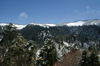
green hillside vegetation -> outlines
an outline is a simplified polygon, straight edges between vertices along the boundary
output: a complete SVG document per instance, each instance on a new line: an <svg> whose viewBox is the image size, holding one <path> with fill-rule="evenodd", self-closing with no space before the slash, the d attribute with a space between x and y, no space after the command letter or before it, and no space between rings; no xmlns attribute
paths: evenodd
<svg viewBox="0 0 100 66"><path fill-rule="evenodd" d="M73 27L63 26L49 27L42 27L34 25L28 25L24 28L21 30L17 30L15 26L11 23L9 25L2 27L1 25L0 30L1 30L0 33L0 66L52 66L58 63L62 63L61 66L71 66L75 65L82 66L99 66L100 64L100 57L99 59L100 51L100 38L99 40L100 34L100 27L98 26L93 25L89 26L85 26ZM59 51L65 53L62 57L59 57L58 53ZM68 42L69 46L62 41ZM39 55L37 57L37 53L40 49ZM61 50L63 51L60 51ZM87 51L84 51L85 50ZM62 62L59 62L60 61Z"/></svg>

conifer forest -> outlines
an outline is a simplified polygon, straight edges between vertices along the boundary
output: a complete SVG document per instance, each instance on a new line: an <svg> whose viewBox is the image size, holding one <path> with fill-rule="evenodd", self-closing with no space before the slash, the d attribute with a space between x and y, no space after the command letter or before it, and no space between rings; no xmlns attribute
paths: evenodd
<svg viewBox="0 0 100 66"><path fill-rule="evenodd" d="M8 25L4 26L0 26L0 66L100 66L100 26L98 25L91 25L73 26L65 26L67 25L60 26L56 26L50 27L47 26L45 27L37 25L29 24L25 27L21 29L17 29L17 28L14 24L10 23Z"/></svg>

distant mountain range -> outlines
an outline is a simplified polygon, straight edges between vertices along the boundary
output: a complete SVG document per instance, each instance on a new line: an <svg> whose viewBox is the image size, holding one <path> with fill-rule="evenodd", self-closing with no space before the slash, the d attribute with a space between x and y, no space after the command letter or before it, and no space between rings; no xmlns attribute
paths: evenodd
<svg viewBox="0 0 100 66"><path fill-rule="evenodd" d="M57 24L57 26L65 26L63 25L72 26L76 26L89 25L100 25L100 19L93 19L91 20L81 20L73 22L68 22Z"/></svg>
<svg viewBox="0 0 100 66"><path fill-rule="evenodd" d="M30 23L26 25L22 25L14 24L17 28L18 29L20 30L16 31L21 34L26 40L33 40L37 45L38 43L40 47L43 45L45 40L49 38L49 39L53 39L55 42L59 43L63 43L63 41L65 41L64 43L67 42L77 44L79 44L80 47L84 46L89 47L90 44L94 42L94 44L98 43L99 45L98 41L100 41L100 19L94 19L92 20L81 20L73 22L68 22L57 24L42 24ZM0 23L0 27L1 26L9 25L7 23ZM1 29L2 31L2 28Z"/></svg>
<svg viewBox="0 0 100 66"><path fill-rule="evenodd" d="M36 25L44 27L48 27L61 26L76 26L89 25L98 25L99 27L100 23L100 19L94 19L90 20L81 20L73 22L67 22L56 24L42 24L30 23L26 25L13 24L18 28L16 29L21 29L27 26L28 25ZM4 26L9 24L8 23L0 23L0 26Z"/></svg>

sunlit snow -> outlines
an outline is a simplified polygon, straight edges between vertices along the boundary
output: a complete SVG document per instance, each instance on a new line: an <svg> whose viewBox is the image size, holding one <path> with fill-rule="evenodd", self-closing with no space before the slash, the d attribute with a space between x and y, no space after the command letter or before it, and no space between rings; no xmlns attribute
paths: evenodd
<svg viewBox="0 0 100 66"><path fill-rule="evenodd" d="M27 26L25 25L14 25L18 28L16 29L21 29Z"/></svg>
<svg viewBox="0 0 100 66"><path fill-rule="evenodd" d="M25 27L27 25L19 25L15 24L14 24L16 28L17 26L17 29L21 29ZM0 23L0 26L4 26L9 25L8 23Z"/></svg>
<svg viewBox="0 0 100 66"><path fill-rule="evenodd" d="M85 23L82 21L77 21L79 22L74 22L66 24L66 25L71 26L81 26Z"/></svg>
<svg viewBox="0 0 100 66"><path fill-rule="evenodd" d="M63 44L67 46L68 48L70 46L67 42L63 41Z"/></svg>

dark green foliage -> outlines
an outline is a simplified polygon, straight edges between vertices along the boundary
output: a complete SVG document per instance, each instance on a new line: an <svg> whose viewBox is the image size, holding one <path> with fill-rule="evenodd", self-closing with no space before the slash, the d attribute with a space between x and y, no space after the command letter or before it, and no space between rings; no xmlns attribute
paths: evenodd
<svg viewBox="0 0 100 66"><path fill-rule="evenodd" d="M16 32L16 27L13 27L15 26L11 23L5 27L4 30L3 34L2 35L3 37L1 41L0 42L1 43L0 46L2 46L3 47L1 53L0 51L1 54L0 55L1 59L0 57L0 62L1 66L34 66L35 64L35 54L37 49L35 45L32 41L27 42L24 38L25 37L21 36L22 35ZM2 57L2 62L1 60Z"/></svg>
<svg viewBox="0 0 100 66"><path fill-rule="evenodd" d="M24 29L18 31L19 33L17 33L16 27L11 23L7 26L3 27L3 29L2 31L2 27L0 27L0 34L0 38L2 38L2 40L0 42L0 59L4 59L2 61L0 60L0 65L3 66L34 66L36 61L35 61L36 55L35 57L37 48L38 45L40 47L42 46L42 48L40 52L39 59L37 61L38 61L38 65L46 66L51 66L57 59L57 53L55 43L51 40L45 40L48 38L52 39L56 42L62 45L64 41L76 44L72 47L75 49L76 47L80 48L84 48L85 45L83 44L85 43L89 45L89 50L90 50L93 51L93 52L90 54L89 55L87 51L83 51L82 58L80 65L83 66L97 66L99 65L98 56L96 52L95 52L92 50L100 50L100 38L99 40L100 34L100 27L95 25L91 26L72 27L64 26L49 27L42 27L34 25L27 25L27 27L23 28ZM59 44L59 49L61 49L60 46ZM27 41L29 40L34 40L32 41ZM23 36L21 36L22 33ZM26 40L24 38L25 36ZM36 47L36 43L37 45L37 46ZM21 34L19 34L20 32Z"/></svg>
<svg viewBox="0 0 100 66"><path fill-rule="evenodd" d="M85 49L82 54L82 57L81 64L79 65L84 66L88 66L89 62L88 64L88 60L87 51Z"/></svg>
<svg viewBox="0 0 100 66"><path fill-rule="evenodd" d="M26 27L19 31L27 40L32 40L36 42L38 45L39 43L41 47L42 45L47 38L49 38L55 40L57 42L63 41L62 40L66 38L61 36L65 35L63 34L69 33L69 31L68 27L64 26L60 27L48 27L50 28L45 27L45 28L40 26L34 25L27 25ZM45 36L44 34L45 32ZM59 40L60 40L61 41L59 41Z"/></svg>
<svg viewBox="0 0 100 66"><path fill-rule="evenodd" d="M93 25L85 26L86 25L82 26L72 26L74 27L63 26L49 27L50 28L44 27L46 28L34 25L27 25L26 27L19 31L27 40L33 40L34 41L38 44L41 44L38 46L42 46L45 39L48 38L55 40L57 43L62 43L60 42L65 41L71 43L77 43L77 44L81 43L80 47L83 48L84 48L85 45L83 44L85 43L89 45L89 42L94 41L96 43L98 43L100 36L100 26ZM46 34L45 38L44 36L43 32L44 33ZM40 35L41 32L42 35Z"/></svg>
<svg viewBox="0 0 100 66"><path fill-rule="evenodd" d="M96 52L94 50L90 55L89 59L89 63L90 65L88 66L99 66L100 65L99 58Z"/></svg>
<svg viewBox="0 0 100 66"><path fill-rule="evenodd" d="M13 44L12 41L16 38L18 33L16 33L16 27L14 27L14 26L11 22L10 24L4 27L4 31L2 33L3 37L0 43L1 43L2 46L4 43L5 47L5 48ZM7 42L7 40L8 40L8 41Z"/></svg>
<svg viewBox="0 0 100 66"><path fill-rule="evenodd" d="M56 60L57 62L57 53L54 42L51 40L47 40L45 45L44 46L41 50L39 57L40 57L39 61L40 63L39 64L43 66L51 66Z"/></svg>
<svg viewBox="0 0 100 66"><path fill-rule="evenodd" d="M93 52L89 55L87 51L84 50L82 54L82 59L80 63L81 66L99 66L100 64L99 58L97 52L95 51L91 51Z"/></svg>

